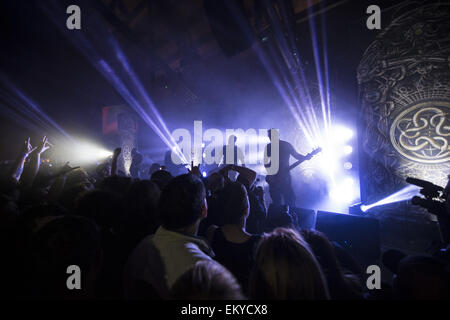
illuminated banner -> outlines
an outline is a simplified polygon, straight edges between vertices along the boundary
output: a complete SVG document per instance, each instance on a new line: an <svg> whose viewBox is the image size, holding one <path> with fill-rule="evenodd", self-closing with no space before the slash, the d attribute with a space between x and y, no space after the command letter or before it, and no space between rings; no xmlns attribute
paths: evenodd
<svg viewBox="0 0 450 320"><path fill-rule="evenodd" d="M358 78L361 108L361 141L362 149L361 173L362 197L364 202L370 203L405 186L404 177L410 176L430 181L441 186L445 186L450 169L450 24L450 3L423 6L410 11L404 11L397 15L388 27L384 29L366 51L358 68Z"/></svg>

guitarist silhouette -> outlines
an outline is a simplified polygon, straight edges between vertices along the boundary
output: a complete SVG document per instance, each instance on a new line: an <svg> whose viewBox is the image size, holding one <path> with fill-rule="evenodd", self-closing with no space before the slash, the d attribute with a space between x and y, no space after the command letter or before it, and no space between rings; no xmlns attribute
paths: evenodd
<svg viewBox="0 0 450 320"><path fill-rule="evenodd" d="M295 207L295 194L292 188L290 170L297 166L304 161L311 159L316 154L322 150L320 148L316 149L312 152L306 155L299 154L289 142L281 140L279 142L279 169L277 174L273 175L269 175L265 178L269 185L269 192L272 200L275 205L281 205L283 197L284 204ZM267 156L271 158L271 142L266 147ZM290 165L289 162L291 156L298 160L294 164ZM267 132L270 139L271 139L272 131L276 129L271 129ZM267 167L270 165L264 165Z"/></svg>

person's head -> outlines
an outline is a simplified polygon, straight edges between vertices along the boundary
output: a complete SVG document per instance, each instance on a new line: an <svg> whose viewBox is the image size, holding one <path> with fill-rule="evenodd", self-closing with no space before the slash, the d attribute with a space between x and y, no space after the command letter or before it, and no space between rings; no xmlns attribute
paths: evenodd
<svg viewBox="0 0 450 320"><path fill-rule="evenodd" d="M33 241L33 257L32 261L34 273L32 279L36 296L40 298L61 299L88 298L92 298L94 294L96 276L100 267L101 259L101 253L100 234L94 222L82 217L74 216L62 216L54 219L42 227L35 235ZM67 283L76 285L79 279L80 290L68 290ZM78 278L76 275L77 271L69 270L70 265L78 268ZM72 275L72 280L68 279Z"/></svg>
<svg viewBox="0 0 450 320"><path fill-rule="evenodd" d="M24 224L27 229L33 232L37 231L47 223L53 219L67 214L67 211L63 207L56 205L51 205L45 204L47 205L38 205L32 206L28 208L22 213L21 218Z"/></svg>
<svg viewBox="0 0 450 320"><path fill-rule="evenodd" d="M210 175L209 176L207 182L208 180L208 185L211 192L213 194L220 190L224 188L225 182L224 176L216 172L215 172Z"/></svg>
<svg viewBox="0 0 450 320"><path fill-rule="evenodd" d="M163 190L166 185L171 181L173 177L170 172L169 172L165 170L157 170L151 175L151 179L150 180L157 184L157 186L161 189L159 190Z"/></svg>
<svg viewBox="0 0 450 320"><path fill-rule="evenodd" d="M202 218L206 217L207 213L206 198L205 189L202 181L194 175L190 174L183 174L172 179L166 187L161 192L159 203L159 219L163 227L169 230L182 230L196 225L198 229L198 224ZM196 228L194 234L197 230Z"/></svg>
<svg viewBox="0 0 450 320"><path fill-rule="evenodd" d="M450 299L450 268L448 263L436 258L427 256L407 256L398 263L397 274L393 282L394 291L397 298L404 299L416 299L420 300L427 299Z"/></svg>
<svg viewBox="0 0 450 320"><path fill-rule="evenodd" d="M322 273L320 266L309 247L302 237L295 231L291 229L278 228L268 234L264 234L258 246L256 254L255 265L250 278L250 292L251 298L258 299L270 299L293 300L299 299L312 300L318 300L328 299L328 291L325 279Z"/></svg>
<svg viewBox="0 0 450 320"><path fill-rule="evenodd" d="M69 211L73 211L75 208L77 200L85 193L89 191L90 190L88 186L84 183L80 183L64 189L58 200L58 203L62 206Z"/></svg>
<svg viewBox="0 0 450 320"><path fill-rule="evenodd" d="M158 163L153 163L149 168L149 176L151 177L153 173L155 173L157 171L161 170L161 165Z"/></svg>
<svg viewBox="0 0 450 320"><path fill-rule="evenodd" d="M102 179L110 175L111 173L111 164L105 161L97 166L95 170L97 177L98 178Z"/></svg>
<svg viewBox="0 0 450 320"><path fill-rule="evenodd" d="M303 238L308 244L320 264L325 275L337 276L340 271L339 263L335 252L333 246L326 236L322 232L314 230L306 229L299 231Z"/></svg>
<svg viewBox="0 0 450 320"><path fill-rule="evenodd" d="M106 228L117 227L121 219L122 211L122 205L121 198L116 194L112 192L101 190L93 190L82 195L77 201L76 208L76 212L80 215L94 220L99 227Z"/></svg>
<svg viewBox="0 0 450 320"><path fill-rule="evenodd" d="M68 173L65 183L65 188L70 188L76 185L82 184L86 184L90 183L88 173L84 170L80 168L77 168Z"/></svg>
<svg viewBox="0 0 450 320"><path fill-rule="evenodd" d="M291 214L290 215L290 210L289 206L285 205L277 205L273 203L269 205L268 211L267 218L264 222L264 232L270 232L276 228L280 227L287 228L291 228L295 227L295 223L293 218Z"/></svg>
<svg viewBox="0 0 450 320"><path fill-rule="evenodd" d="M197 263L180 277L171 288L171 298L177 300L241 300L245 299L240 286L238 282L232 274L228 270L218 263L214 261L203 260Z"/></svg>
<svg viewBox="0 0 450 320"><path fill-rule="evenodd" d="M161 192L159 188L154 182L147 180L136 180L131 186L126 196L124 209L127 211L127 223L133 225L143 231L146 230L150 233L153 233L159 223L157 217L157 208L160 195Z"/></svg>
<svg viewBox="0 0 450 320"><path fill-rule="evenodd" d="M127 193L131 185L133 180L129 177L123 176L116 175L118 176L110 176L103 179L99 185L99 189L110 192L113 192L123 196Z"/></svg>
<svg viewBox="0 0 450 320"><path fill-rule="evenodd" d="M223 220L224 224L241 225L241 224L245 225L245 221L248 216L249 212L249 202L247 192L245 187L241 183L237 182L230 182L225 186L220 195L222 201L223 209Z"/></svg>
<svg viewBox="0 0 450 320"><path fill-rule="evenodd" d="M339 299L356 298L362 296L361 283L357 276L349 273L344 273L339 262L333 245L323 233L315 230L303 229L300 233L312 250L321 267L328 284L330 295L332 299Z"/></svg>

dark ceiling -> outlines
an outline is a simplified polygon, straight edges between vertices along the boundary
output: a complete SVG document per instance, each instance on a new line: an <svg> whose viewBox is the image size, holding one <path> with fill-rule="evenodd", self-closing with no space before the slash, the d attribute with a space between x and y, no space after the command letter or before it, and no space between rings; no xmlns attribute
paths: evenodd
<svg viewBox="0 0 450 320"><path fill-rule="evenodd" d="M0 56L0 71L6 78L40 106L43 111L68 132L101 138L101 107L124 104L124 99L96 68L89 56L77 45L75 32L81 32L106 59L115 54L108 50L103 34L111 33L121 46L146 89L171 129L204 117L210 125L221 128L230 127L270 126L270 114L290 117L286 107L282 111L273 106L283 104L269 76L251 48L228 52L221 46L211 25L211 14L218 11L219 0L134 0L58 1L17 0L0 2ZM362 55L377 33L366 28L366 8L374 1L358 0L337 0L333 1L311 1L311 9L320 34L324 25L326 31L329 63L330 89L341 103L335 114L343 113L351 119L357 112L356 68ZM273 7L285 27L293 30L306 74L314 76L315 72L306 0L284 1L288 12L288 21L284 19L277 1L250 1L235 1L243 7L243 13L254 38L252 46L256 43L264 45L265 39L272 37L274 31L262 4ZM15 108L14 104L3 96L6 89L0 87L1 128L0 157L7 158L25 136L37 137L43 133L26 125L22 120L8 117ZM64 9L71 4L78 4L82 10L82 31L69 31L64 28L67 16ZM398 7L399 1L378 1L383 11L383 24ZM142 134L152 136L151 130L143 125ZM266 115L261 121L253 119L253 114ZM318 45L324 44L321 37Z"/></svg>

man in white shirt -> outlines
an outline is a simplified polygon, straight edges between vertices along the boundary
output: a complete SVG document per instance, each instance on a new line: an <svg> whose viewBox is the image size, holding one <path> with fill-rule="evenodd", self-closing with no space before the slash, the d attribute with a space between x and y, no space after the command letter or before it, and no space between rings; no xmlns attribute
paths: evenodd
<svg viewBox="0 0 450 320"><path fill-rule="evenodd" d="M186 174L174 178L162 191L159 203L159 217L161 225L154 235L147 236L136 248L130 256L125 268L124 281L125 298L163 298L167 297L168 292L177 279L184 273L194 266L198 261L211 260L212 252L206 241L196 236L200 221L207 216L206 192L202 181L193 174Z"/></svg>

